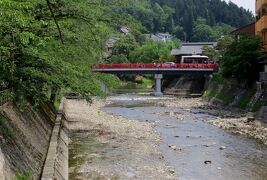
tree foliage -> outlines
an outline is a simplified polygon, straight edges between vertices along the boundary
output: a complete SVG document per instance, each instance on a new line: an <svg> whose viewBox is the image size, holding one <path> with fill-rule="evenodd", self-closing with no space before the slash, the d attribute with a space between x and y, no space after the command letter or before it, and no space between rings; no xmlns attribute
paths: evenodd
<svg viewBox="0 0 267 180"><path fill-rule="evenodd" d="M206 55L212 60L216 62L220 62L220 61L224 56L226 51L228 47L233 41L233 37L229 35L222 37L217 41L217 46L215 48L207 46L204 46L203 49L205 55Z"/></svg>
<svg viewBox="0 0 267 180"><path fill-rule="evenodd" d="M110 13L117 6L123 5L123 1L115 0L106 1L98 0L91 1L87 0L68 1L66 0L44 0L40 1L34 0L23 1L19 0L0 0L1 9L0 24L0 62L0 80L1 86L8 88L13 99L22 102L29 97L36 104L46 101L50 98L50 93L56 93L62 88L77 92L87 97L94 95L101 95L102 93L99 82L100 76L91 73L90 69L91 65L99 60L104 46L105 40L112 28L116 26L115 22L119 23L121 19Z"/></svg>
<svg viewBox="0 0 267 180"><path fill-rule="evenodd" d="M248 24L254 21L254 17L252 13L247 10L240 8L235 4L231 2L227 3L221 0L148 0L134 0L136 1L131 1L132 5L123 10L122 13L131 14L136 19L140 21L147 31L155 33L160 32L168 32L176 35L176 37L184 41L190 41L195 39L199 39L207 41L211 39L209 35L212 35L212 40L228 33L234 28L237 28ZM206 22L198 25L197 20L200 18L205 19ZM199 37L195 35L196 31L199 35ZM206 29L207 33L204 33Z"/></svg>
<svg viewBox="0 0 267 180"><path fill-rule="evenodd" d="M257 68L256 58L260 56L261 54L261 38L259 37L250 36L246 35L242 35L237 38L227 47L223 57L221 61L221 72L224 77L232 77L236 78L241 81L242 80L250 80L256 77L258 73L256 66Z"/></svg>
<svg viewBox="0 0 267 180"><path fill-rule="evenodd" d="M127 58L129 58L130 51L134 50L137 46L137 43L134 36L129 34L129 35L122 36L119 40L115 42L113 47L112 54L115 55L123 55Z"/></svg>
<svg viewBox="0 0 267 180"><path fill-rule="evenodd" d="M211 41L211 42L216 40L216 35L212 28L208 25L206 24L206 20L199 17L195 23L193 30L192 41L196 42Z"/></svg>
<svg viewBox="0 0 267 180"><path fill-rule="evenodd" d="M178 43L170 42L154 41L150 41L150 42L144 45L139 46L134 50L130 53L130 62L137 63L151 63L162 62L171 61L175 58L172 56L171 57L171 52L172 48L177 47L180 45Z"/></svg>

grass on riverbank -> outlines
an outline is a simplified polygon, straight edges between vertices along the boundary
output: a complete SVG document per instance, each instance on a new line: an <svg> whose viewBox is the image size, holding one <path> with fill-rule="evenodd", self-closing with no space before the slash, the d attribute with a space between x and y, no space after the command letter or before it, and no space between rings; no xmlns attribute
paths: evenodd
<svg viewBox="0 0 267 180"><path fill-rule="evenodd" d="M32 177L32 173L29 171L25 171L22 173L21 173L17 171L16 174L16 180L29 180L34 179Z"/></svg>
<svg viewBox="0 0 267 180"><path fill-rule="evenodd" d="M233 99L233 95L235 91L235 90L232 86L226 85L216 82L212 82L212 83L206 91L205 91L203 96L206 97L210 97L215 98L220 100L224 103L227 104L231 103L232 99Z"/></svg>
<svg viewBox="0 0 267 180"><path fill-rule="evenodd" d="M237 104L236 103L236 107L237 107L244 110L247 108L252 98L255 93L255 90L249 89L245 91L245 92L240 98Z"/></svg>
<svg viewBox="0 0 267 180"><path fill-rule="evenodd" d="M142 84L147 88L152 88L153 84L154 84L154 80L149 78L145 78L142 80Z"/></svg>
<svg viewBox="0 0 267 180"><path fill-rule="evenodd" d="M232 79L224 79L224 80L216 75L213 80L209 87L205 92L203 96L211 98L215 98L221 101L225 104L227 105L231 104L231 106L236 107L243 110L249 110L253 112L257 112L265 103L260 100L259 100L254 104L250 107L248 106L251 106L250 103L252 99L256 92L256 91L255 87L246 87L239 84L236 80Z"/></svg>

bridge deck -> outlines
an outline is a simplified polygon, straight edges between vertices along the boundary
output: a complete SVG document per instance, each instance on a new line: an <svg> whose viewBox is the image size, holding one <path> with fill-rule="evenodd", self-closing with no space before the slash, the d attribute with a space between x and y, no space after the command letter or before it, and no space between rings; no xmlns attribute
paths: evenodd
<svg viewBox="0 0 267 180"><path fill-rule="evenodd" d="M198 73L212 73L218 69L218 65L216 64L169 64L165 63L159 64L153 63L155 64L100 64L96 65L93 67L93 71L98 72L111 73L118 74L125 73L123 74L131 73L135 73L154 74L170 74L191 73L191 74Z"/></svg>

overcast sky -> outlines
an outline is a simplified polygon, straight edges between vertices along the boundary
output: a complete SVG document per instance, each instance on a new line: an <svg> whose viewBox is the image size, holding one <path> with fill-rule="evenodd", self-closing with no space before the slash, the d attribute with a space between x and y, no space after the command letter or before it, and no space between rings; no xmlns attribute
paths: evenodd
<svg viewBox="0 0 267 180"><path fill-rule="evenodd" d="M245 8L246 9L248 9L254 13L255 9L255 0L231 0L233 2L239 6L241 6ZM228 2L229 0L225 0Z"/></svg>

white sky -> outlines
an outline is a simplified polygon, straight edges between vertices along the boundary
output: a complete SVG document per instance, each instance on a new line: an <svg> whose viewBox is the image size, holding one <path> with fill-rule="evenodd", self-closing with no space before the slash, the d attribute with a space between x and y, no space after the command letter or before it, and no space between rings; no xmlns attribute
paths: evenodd
<svg viewBox="0 0 267 180"><path fill-rule="evenodd" d="M231 0L231 1L239 6L241 6L245 8L246 9L248 9L253 12L254 15L255 9L255 0ZM228 0L224 0L228 2L230 1Z"/></svg>

